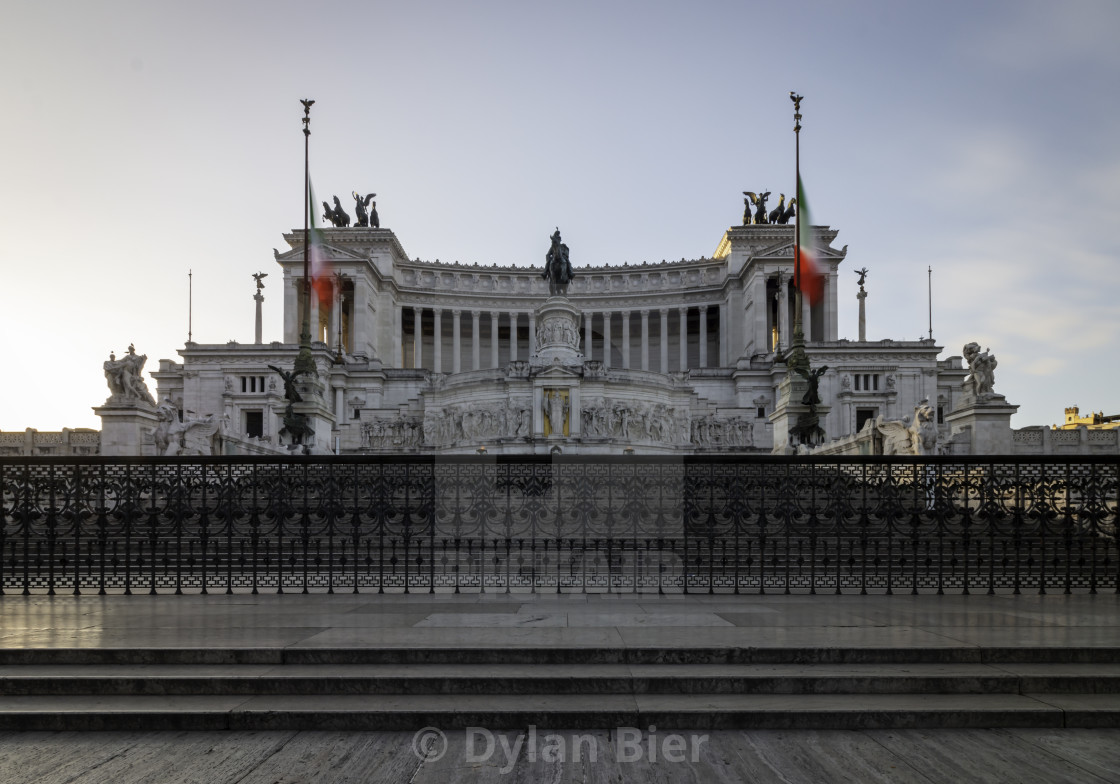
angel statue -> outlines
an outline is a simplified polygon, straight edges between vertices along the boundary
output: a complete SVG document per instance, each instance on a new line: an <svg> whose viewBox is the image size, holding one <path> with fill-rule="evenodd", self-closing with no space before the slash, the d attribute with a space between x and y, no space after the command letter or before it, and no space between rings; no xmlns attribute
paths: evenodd
<svg viewBox="0 0 1120 784"><path fill-rule="evenodd" d="M380 228L379 220L376 208L376 202L372 201L376 197L376 193L370 193L363 197L353 190L352 195L355 200L356 225L359 227L367 227ZM368 211L372 204L372 208Z"/></svg>
<svg viewBox="0 0 1120 784"><path fill-rule="evenodd" d="M275 366L269 365L267 367L280 375L284 382L284 396L288 403L299 403L303 401L302 397L299 393L295 385L297 378L308 371L298 370L289 373Z"/></svg>
<svg viewBox="0 0 1120 784"><path fill-rule="evenodd" d="M756 208L753 220L754 224L767 224L766 200L772 193L768 191L760 194L752 192L742 192L745 197L744 225L751 224L750 213L750 205L753 204Z"/></svg>
<svg viewBox="0 0 1120 784"><path fill-rule="evenodd" d="M863 289L865 281L866 276L869 272L868 268L864 267L858 270L854 270L855 274L859 276L858 284L862 290Z"/></svg>
<svg viewBox="0 0 1120 784"><path fill-rule="evenodd" d="M809 406L811 410L817 405L821 403L819 395L819 382L822 375L828 370L828 366L822 366L814 370L807 370L800 368L796 368L796 372L803 376L808 381L808 387L805 394L802 399L802 404Z"/></svg>

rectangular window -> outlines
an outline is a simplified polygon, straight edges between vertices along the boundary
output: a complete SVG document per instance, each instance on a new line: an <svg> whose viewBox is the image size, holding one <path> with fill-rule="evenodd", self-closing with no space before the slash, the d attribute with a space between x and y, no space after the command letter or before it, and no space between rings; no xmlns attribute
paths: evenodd
<svg viewBox="0 0 1120 784"><path fill-rule="evenodd" d="M258 410L244 411L244 432L247 437L261 438L264 434L263 423L263 411Z"/></svg>
<svg viewBox="0 0 1120 784"><path fill-rule="evenodd" d="M761 419L766 417L765 407L757 407L757 418Z"/></svg>
<svg viewBox="0 0 1120 784"><path fill-rule="evenodd" d="M937 411L937 424L944 424L944 406L938 404Z"/></svg>
<svg viewBox="0 0 1120 784"><path fill-rule="evenodd" d="M872 376L873 390L878 391L879 387L879 376L880 375L876 374Z"/></svg>
<svg viewBox="0 0 1120 784"><path fill-rule="evenodd" d="M242 393L248 392L247 383L247 378L242 376L240 380L241 382L241 389Z"/></svg>

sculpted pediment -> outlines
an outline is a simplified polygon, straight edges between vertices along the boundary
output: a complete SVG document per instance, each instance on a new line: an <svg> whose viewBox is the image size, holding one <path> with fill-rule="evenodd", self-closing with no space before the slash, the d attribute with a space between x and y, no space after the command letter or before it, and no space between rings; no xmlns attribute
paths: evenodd
<svg viewBox="0 0 1120 784"><path fill-rule="evenodd" d="M536 379L544 381L567 381L578 380L581 374L578 367L572 367L559 364L553 364L542 367L535 375Z"/></svg>
<svg viewBox="0 0 1120 784"><path fill-rule="evenodd" d="M328 261L365 261L368 257L325 243L321 245L324 257ZM301 245L281 253L274 248L274 257L277 262L289 262L296 261L303 262L303 247Z"/></svg>
<svg viewBox="0 0 1120 784"><path fill-rule="evenodd" d="M750 258L755 260L778 259L792 259L794 255L795 244L791 242L782 242L751 254ZM838 250L827 245L818 245L817 251L821 258L842 260L846 257L847 245Z"/></svg>

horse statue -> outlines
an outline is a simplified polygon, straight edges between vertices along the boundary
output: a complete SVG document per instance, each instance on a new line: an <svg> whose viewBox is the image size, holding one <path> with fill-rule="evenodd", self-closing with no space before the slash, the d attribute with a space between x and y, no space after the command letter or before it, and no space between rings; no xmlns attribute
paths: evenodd
<svg viewBox="0 0 1120 784"><path fill-rule="evenodd" d="M779 202L776 208L769 213L768 218L769 223L774 224L779 223L780 219L784 212L785 194L780 194Z"/></svg>
<svg viewBox="0 0 1120 784"><path fill-rule="evenodd" d="M566 295L568 285L575 276L569 258L569 250L567 245L561 242L561 236L558 227L551 237L551 246L546 255L546 261L542 277L549 281L549 290L550 296L562 296Z"/></svg>
<svg viewBox="0 0 1120 784"><path fill-rule="evenodd" d="M335 205L333 209L326 200L322 202L324 209L323 220L329 221L334 227L349 227L350 223L350 217L344 210L338 197L333 196Z"/></svg>
<svg viewBox="0 0 1120 784"><path fill-rule="evenodd" d="M778 224L788 224L791 218L795 217L796 213L796 208L795 210L797 199L792 197L789 201L787 206L780 216L777 221Z"/></svg>

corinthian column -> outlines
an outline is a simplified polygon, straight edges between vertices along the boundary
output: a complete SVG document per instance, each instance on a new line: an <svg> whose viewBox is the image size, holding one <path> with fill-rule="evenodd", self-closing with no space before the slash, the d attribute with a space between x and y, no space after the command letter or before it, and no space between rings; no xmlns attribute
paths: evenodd
<svg viewBox="0 0 1120 784"><path fill-rule="evenodd" d="M442 373L442 310L436 307L433 311L434 330L433 359L434 371L438 373Z"/></svg>
<svg viewBox="0 0 1120 784"><path fill-rule="evenodd" d="M453 373L457 374L461 372L461 355L462 351L461 338L461 315L462 311L458 309L452 310L453 322L453 343L452 347L453 353Z"/></svg>
<svg viewBox="0 0 1120 784"><path fill-rule="evenodd" d="M611 318L612 314L608 311L603 313L603 361L604 367L608 367L610 363L611 345Z"/></svg>
<svg viewBox="0 0 1120 784"><path fill-rule="evenodd" d="M481 312L477 310L471 311L472 319L472 359L473 363L472 370L477 370L481 368L480 359L480 318Z"/></svg>

